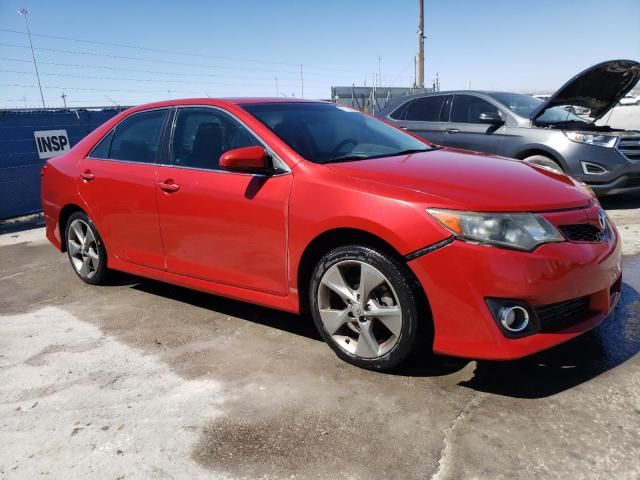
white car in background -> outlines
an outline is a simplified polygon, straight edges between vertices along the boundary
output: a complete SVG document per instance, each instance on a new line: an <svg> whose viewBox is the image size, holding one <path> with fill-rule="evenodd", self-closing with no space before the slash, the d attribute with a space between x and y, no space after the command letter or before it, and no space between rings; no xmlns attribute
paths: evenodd
<svg viewBox="0 0 640 480"><path fill-rule="evenodd" d="M636 97L632 95L626 95L619 101L619 105L623 106L634 105L640 105L640 97Z"/></svg>

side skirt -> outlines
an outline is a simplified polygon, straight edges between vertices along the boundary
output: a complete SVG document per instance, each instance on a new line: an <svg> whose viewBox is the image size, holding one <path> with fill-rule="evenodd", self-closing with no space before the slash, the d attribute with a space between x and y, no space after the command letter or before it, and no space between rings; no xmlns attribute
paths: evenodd
<svg viewBox="0 0 640 480"><path fill-rule="evenodd" d="M190 277L134 264L115 258L108 258L108 268L115 270L196 290L233 299L293 313L299 313L299 302L296 294L291 294L284 296L279 296L267 293L255 291Z"/></svg>

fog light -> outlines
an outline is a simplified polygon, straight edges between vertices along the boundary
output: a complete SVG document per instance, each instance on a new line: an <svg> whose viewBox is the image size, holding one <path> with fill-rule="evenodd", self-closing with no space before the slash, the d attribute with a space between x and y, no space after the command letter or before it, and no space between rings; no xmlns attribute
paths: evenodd
<svg viewBox="0 0 640 480"><path fill-rule="evenodd" d="M529 313L525 308L515 305L517 306L502 307L499 312L499 319L503 327L510 332L517 333L526 329L529 323Z"/></svg>
<svg viewBox="0 0 640 480"><path fill-rule="evenodd" d="M592 175L602 175L608 173L608 170L604 167L596 163L582 161L581 163L582 169L585 174Z"/></svg>

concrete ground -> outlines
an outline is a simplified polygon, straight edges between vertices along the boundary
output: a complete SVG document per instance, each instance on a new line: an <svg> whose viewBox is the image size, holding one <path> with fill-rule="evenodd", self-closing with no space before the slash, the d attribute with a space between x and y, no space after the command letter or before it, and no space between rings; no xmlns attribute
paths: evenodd
<svg viewBox="0 0 640 480"><path fill-rule="evenodd" d="M15 225L0 237L0 479L40 478L153 479L177 478L486 479L598 478L637 479L640 473L640 283L640 196L608 199L604 204L618 224L625 241L625 280L621 304L600 328L565 345L517 362L502 363L422 356L398 374L371 373L342 363L319 339L308 319L120 274L106 287L85 286L73 273L67 259L44 240L42 228L17 231Z"/></svg>

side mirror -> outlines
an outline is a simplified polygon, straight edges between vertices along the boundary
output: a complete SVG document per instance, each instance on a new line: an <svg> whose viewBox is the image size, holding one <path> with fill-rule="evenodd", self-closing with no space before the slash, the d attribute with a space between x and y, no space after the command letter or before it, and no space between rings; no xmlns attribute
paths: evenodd
<svg viewBox="0 0 640 480"><path fill-rule="evenodd" d="M263 147L257 146L251 146L247 147L243 147L230 150L222 154L218 163L222 169L235 172L260 173L268 173L272 172L272 167L266 151Z"/></svg>
<svg viewBox="0 0 640 480"><path fill-rule="evenodd" d="M497 125L501 125L505 123L499 113L495 112L484 112L479 115L479 121L482 123Z"/></svg>

